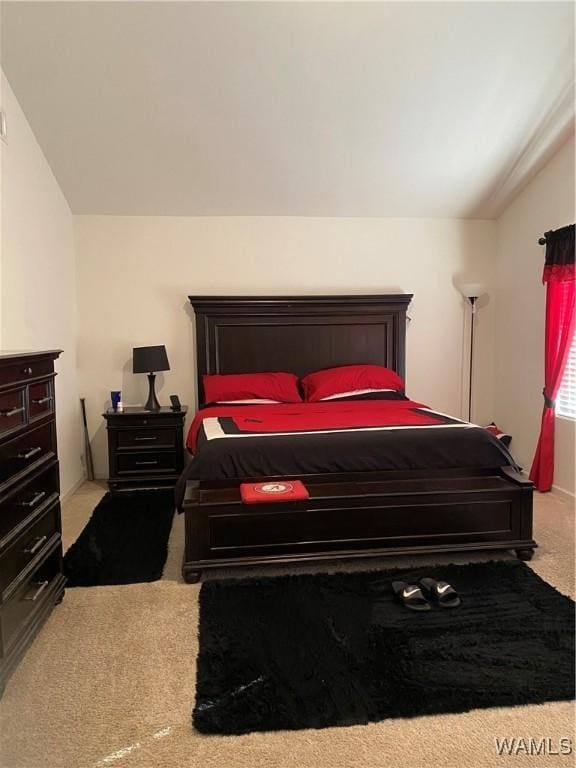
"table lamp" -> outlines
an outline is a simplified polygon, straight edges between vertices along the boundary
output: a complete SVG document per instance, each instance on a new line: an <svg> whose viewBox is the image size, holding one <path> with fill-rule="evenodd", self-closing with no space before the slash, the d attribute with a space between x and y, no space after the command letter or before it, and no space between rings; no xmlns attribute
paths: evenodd
<svg viewBox="0 0 576 768"><path fill-rule="evenodd" d="M153 346L133 348L133 373L148 373L149 391L148 399L145 406L145 410L155 411L160 409L160 404L156 396L155 389L155 373L161 371L166 371L170 369L165 346L161 345Z"/></svg>

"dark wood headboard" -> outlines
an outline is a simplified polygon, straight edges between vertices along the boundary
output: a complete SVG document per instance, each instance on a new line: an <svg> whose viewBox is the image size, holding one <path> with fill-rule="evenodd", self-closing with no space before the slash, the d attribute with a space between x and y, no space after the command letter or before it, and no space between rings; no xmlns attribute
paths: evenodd
<svg viewBox="0 0 576 768"><path fill-rule="evenodd" d="M413 294L388 294L384 295L314 296L268 296L264 297L218 296L189 296L196 316L196 350L199 405L203 402L202 378L204 374L268 371L290 371L301 377L315 370L334 366L361 363L385 365L405 377L405 346L406 312Z"/></svg>

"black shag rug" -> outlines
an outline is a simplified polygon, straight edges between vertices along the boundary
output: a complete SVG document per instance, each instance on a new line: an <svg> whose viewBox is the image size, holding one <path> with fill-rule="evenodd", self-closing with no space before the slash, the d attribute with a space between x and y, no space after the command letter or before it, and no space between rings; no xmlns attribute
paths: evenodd
<svg viewBox="0 0 576 768"><path fill-rule="evenodd" d="M86 526L74 544L69 548L64 557L64 572L68 580L67 586L94 586L148 582L160 579L167 556L168 543L175 507L173 489L125 491L114 494L107 493L98 504Z"/></svg>
<svg viewBox="0 0 576 768"><path fill-rule="evenodd" d="M314 728L360 724L391 718L463 712L473 709L568 700L574 698L574 602L545 582L523 563L514 561L350 574L304 575L261 579L216 581L203 584L200 596L199 649L194 727L203 733L238 734L254 731ZM426 613L411 612L395 602L388 586L394 577L410 582L427 575L453 584L463 599L458 609L435 609Z"/></svg>

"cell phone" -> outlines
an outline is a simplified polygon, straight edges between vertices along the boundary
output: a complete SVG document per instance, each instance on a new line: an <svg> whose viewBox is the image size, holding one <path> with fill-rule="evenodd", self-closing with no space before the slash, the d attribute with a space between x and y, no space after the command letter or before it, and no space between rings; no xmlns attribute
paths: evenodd
<svg viewBox="0 0 576 768"><path fill-rule="evenodd" d="M181 409L181 404L178 396L176 395L170 395L171 407L172 411L180 411Z"/></svg>

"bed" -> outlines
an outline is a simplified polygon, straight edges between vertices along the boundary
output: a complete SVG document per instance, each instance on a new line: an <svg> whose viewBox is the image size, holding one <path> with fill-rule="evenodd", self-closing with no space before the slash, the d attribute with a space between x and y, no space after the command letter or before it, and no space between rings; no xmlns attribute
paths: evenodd
<svg viewBox="0 0 576 768"><path fill-rule="evenodd" d="M189 297L195 316L199 411L188 443L195 453L178 486L186 533L183 573L186 582L198 581L203 571L213 568L390 555L492 549L513 549L521 559L531 559L536 544L532 536L532 484L521 475L506 450L488 432L414 402L296 405L205 406L203 375L287 370L300 377L320 369L363 363L388 367L405 378L406 311L412 297L408 294L360 296L241 297ZM239 484L247 480L276 480L287 477L304 481L311 497L303 501L249 505L241 503Z"/></svg>

